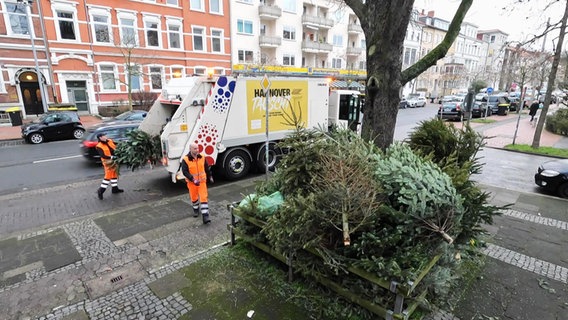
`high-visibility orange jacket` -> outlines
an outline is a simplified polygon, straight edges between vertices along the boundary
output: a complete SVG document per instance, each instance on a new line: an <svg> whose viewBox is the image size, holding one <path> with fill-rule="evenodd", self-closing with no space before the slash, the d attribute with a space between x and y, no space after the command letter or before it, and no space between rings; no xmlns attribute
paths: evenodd
<svg viewBox="0 0 568 320"><path fill-rule="evenodd" d="M211 171L210 167L205 159L205 157L199 154L194 158L190 153L183 158L182 167L182 172L188 182L193 182L197 180L201 183L207 181L211 175Z"/></svg>
<svg viewBox="0 0 568 320"><path fill-rule="evenodd" d="M96 148L102 160L103 159L111 159L111 156L113 156L115 151L116 147L115 143L110 139L106 139L108 140L105 142L99 141L97 145L96 144Z"/></svg>

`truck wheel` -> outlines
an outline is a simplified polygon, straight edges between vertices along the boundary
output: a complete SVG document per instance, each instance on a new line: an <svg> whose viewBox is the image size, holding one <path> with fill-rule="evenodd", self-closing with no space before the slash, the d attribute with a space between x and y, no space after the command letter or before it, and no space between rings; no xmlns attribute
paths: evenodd
<svg viewBox="0 0 568 320"><path fill-rule="evenodd" d="M228 152L224 158L223 163L223 172L225 176L228 180L235 180L240 179L246 176L250 170L251 164L251 160L249 154L245 151L241 149L235 149Z"/></svg>
<svg viewBox="0 0 568 320"><path fill-rule="evenodd" d="M282 153L280 149L273 143L269 143L269 152L268 167L269 171L273 171L280 160ZM256 154L256 166L259 172L263 173L266 172L266 145L264 144L259 146L258 150Z"/></svg>

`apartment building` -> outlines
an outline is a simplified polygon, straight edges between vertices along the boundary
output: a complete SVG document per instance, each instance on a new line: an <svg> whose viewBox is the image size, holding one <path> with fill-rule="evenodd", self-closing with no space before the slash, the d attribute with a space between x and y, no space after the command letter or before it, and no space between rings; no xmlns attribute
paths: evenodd
<svg viewBox="0 0 568 320"><path fill-rule="evenodd" d="M291 73L301 75L334 75L340 77L364 78L366 65L365 56L366 45L362 29L358 20L349 7L340 1L330 0L263 0L259 1L247 0L233 0L231 4L231 38L233 42L232 58L234 71L242 73Z"/></svg>
<svg viewBox="0 0 568 320"><path fill-rule="evenodd" d="M505 79L501 80L501 72L503 67L503 63L508 34L498 29L493 29L491 30L480 30L477 34L477 38L488 44L484 62L483 63L488 84L497 90L506 90L505 86L506 86Z"/></svg>
<svg viewBox="0 0 568 320"><path fill-rule="evenodd" d="M74 1L54 0L21 1L11 0L0 0L0 108L15 105L24 105L23 115L43 113L42 99L49 103L74 103L81 112L97 114L99 106L117 105L128 101L128 91L132 92L135 100L148 95L157 95L169 79L188 75L229 74L231 69L230 12L229 1L223 0L78 0ZM32 51L30 35L35 45ZM36 62L40 75L36 74Z"/></svg>

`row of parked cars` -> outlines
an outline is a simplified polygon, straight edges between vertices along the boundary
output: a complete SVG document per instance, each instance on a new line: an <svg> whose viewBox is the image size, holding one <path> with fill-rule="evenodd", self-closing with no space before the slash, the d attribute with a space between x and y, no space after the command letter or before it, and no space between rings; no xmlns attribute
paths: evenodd
<svg viewBox="0 0 568 320"><path fill-rule="evenodd" d="M51 111L46 113L29 123L23 124L21 127L22 136L26 142L33 144L38 144L48 141L70 139L81 139L80 149L82 154L86 159L97 162L100 158L95 148L98 142L97 133L105 133L107 137L117 142L123 141L128 139L127 133L138 128L141 122L145 117L148 112L141 110L133 110L126 112L95 125L87 128L83 125L77 112L73 111Z"/></svg>
<svg viewBox="0 0 568 320"><path fill-rule="evenodd" d="M471 115L473 118L488 117L494 114L505 115L510 111L516 111L519 107L519 99L514 97L510 97L503 95L495 95L477 94L475 98L474 102L471 108ZM466 100L466 96L444 96L439 101L440 105L438 112L437 118L451 120L463 120L465 115L466 110L465 106Z"/></svg>

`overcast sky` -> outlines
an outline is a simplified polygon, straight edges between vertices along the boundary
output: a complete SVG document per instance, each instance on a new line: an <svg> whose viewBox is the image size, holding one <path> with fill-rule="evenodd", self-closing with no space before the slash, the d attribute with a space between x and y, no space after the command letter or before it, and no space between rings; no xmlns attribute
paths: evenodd
<svg viewBox="0 0 568 320"><path fill-rule="evenodd" d="M550 17L550 23L559 22L564 11L565 1L545 0L474 0L472 5L467 14L465 20L478 26L480 30L499 29L509 34L509 40L524 40L535 34L540 34L546 25L547 18ZM419 9L425 9L425 13L430 10L435 10L435 16L450 21L453 17L455 12L459 6L461 0L415 0L415 7ZM546 44L547 49L552 49L552 40L556 35L547 37ZM545 10L545 6L552 2L556 3L553 6ZM539 42L538 47L542 46L542 42Z"/></svg>

